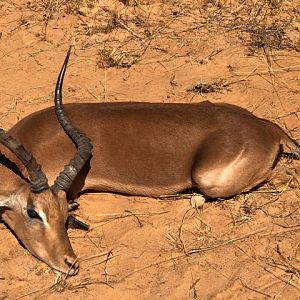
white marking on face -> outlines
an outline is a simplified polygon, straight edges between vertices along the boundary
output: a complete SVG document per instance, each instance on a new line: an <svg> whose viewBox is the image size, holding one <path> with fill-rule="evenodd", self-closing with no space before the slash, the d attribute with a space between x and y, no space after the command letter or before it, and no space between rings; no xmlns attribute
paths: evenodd
<svg viewBox="0 0 300 300"><path fill-rule="evenodd" d="M45 225L45 226L49 228L50 226L47 220L47 218L44 212L42 211L37 211L39 215L43 221L43 222Z"/></svg>

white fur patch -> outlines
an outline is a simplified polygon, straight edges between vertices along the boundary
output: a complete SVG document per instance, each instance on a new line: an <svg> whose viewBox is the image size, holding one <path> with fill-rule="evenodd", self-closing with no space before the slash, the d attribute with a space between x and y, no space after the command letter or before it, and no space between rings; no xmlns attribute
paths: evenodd
<svg viewBox="0 0 300 300"><path fill-rule="evenodd" d="M50 226L47 220L47 218L44 212L42 211L38 211L39 216L40 216L43 221L43 222L45 225L45 226L49 228Z"/></svg>
<svg viewBox="0 0 300 300"><path fill-rule="evenodd" d="M9 199L7 197L1 196L0 197L0 207L8 207L9 205Z"/></svg>
<svg viewBox="0 0 300 300"><path fill-rule="evenodd" d="M0 195L0 207L5 207L12 208L19 200L19 196L20 198L19 194L11 194L7 196L5 195Z"/></svg>

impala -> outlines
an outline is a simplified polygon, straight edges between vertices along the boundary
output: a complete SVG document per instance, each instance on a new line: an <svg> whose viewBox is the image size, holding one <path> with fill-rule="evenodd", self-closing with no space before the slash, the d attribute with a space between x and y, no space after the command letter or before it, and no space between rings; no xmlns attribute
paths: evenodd
<svg viewBox="0 0 300 300"><path fill-rule="evenodd" d="M299 145L294 141L278 126L266 120L258 118L243 108L228 104L214 104L207 101L196 104L168 104L131 102L123 103L94 103L68 104L63 107L62 100L62 84L70 53L70 48L58 78L55 93L55 108L51 107L34 113L26 117L7 132L0 130L0 174L1 178L0 195L0 217L14 232L20 241L31 253L54 269L72 275L77 275L79 265L68 238L65 225L68 217L68 200L75 199L79 192L89 190L155 197L162 195L177 193L189 188L196 188L207 198L224 198L248 191L268 179L281 153L292 153L295 157L300 158Z"/></svg>

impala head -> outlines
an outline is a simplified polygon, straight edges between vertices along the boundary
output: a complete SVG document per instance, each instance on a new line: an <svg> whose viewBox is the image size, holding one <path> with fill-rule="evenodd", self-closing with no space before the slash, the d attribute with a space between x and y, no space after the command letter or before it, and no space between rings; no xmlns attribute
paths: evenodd
<svg viewBox="0 0 300 300"><path fill-rule="evenodd" d="M48 264L53 269L72 275L76 275L79 269L79 265L76 258L67 235L66 226L68 215L68 206L65 193L59 190L48 189L38 194L31 191L29 185L23 185L11 194L4 200L4 196L0 201L0 205L2 209L1 219L9 226L16 235L18 239L27 249L31 254Z"/></svg>
<svg viewBox="0 0 300 300"><path fill-rule="evenodd" d="M79 264L70 243L66 229L66 224L68 217L68 204L66 200L66 193L79 172L91 155L91 151L92 147L88 138L77 129L73 127L70 121L63 110L62 99L62 84L71 49L70 48L58 78L55 94L55 103L57 116L62 126L66 132L72 139L78 148L77 152L70 162L58 176L53 185L49 187L47 178L31 153L27 150L12 137L0 128L0 142L16 155L25 167L28 174L28 180L18 184L12 191L2 191L0 186L0 217L14 232L22 244L28 249L30 253L46 263L52 268L70 275L77 275L79 268Z"/></svg>

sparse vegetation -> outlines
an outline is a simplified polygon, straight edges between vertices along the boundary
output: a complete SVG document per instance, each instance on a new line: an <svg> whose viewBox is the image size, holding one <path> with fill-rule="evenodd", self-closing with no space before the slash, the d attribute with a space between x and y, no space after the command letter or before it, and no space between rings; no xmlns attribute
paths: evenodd
<svg viewBox="0 0 300 300"><path fill-rule="evenodd" d="M199 83L188 89L188 91L191 91L199 93L207 93L218 92L225 88L229 87L229 83L228 80L221 78L209 83L205 82Z"/></svg>
<svg viewBox="0 0 300 300"><path fill-rule="evenodd" d="M300 48L300 1L278 0L208 0L202 1L152 0L51 0L23 1L18 2L0 1L1 22L0 47L1 63L0 67L1 85L0 127L7 129L29 113L52 104L52 96L60 61L69 45L74 45L74 57L68 70L68 84L64 91L66 102L87 101L122 101L199 102L205 100L238 104L261 116L277 122L297 140L300 136L299 116ZM206 202L201 213L190 210L188 200L191 191L184 195L165 195L160 200L107 194L81 195L78 214L92 226L92 231L85 233L70 230L71 241L82 261L82 269L76 278L57 276L48 268L30 255L24 255L24 251L4 225L0 223L0 299L82 299L96 299L100 294L103 299L125 298L166 299L204 299L208 298L229 299L295 299L299 296L300 284L299 259L300 219L299 162L285 158L280 161L278 174L267 183L249 192L230 199Z"/></svg>

